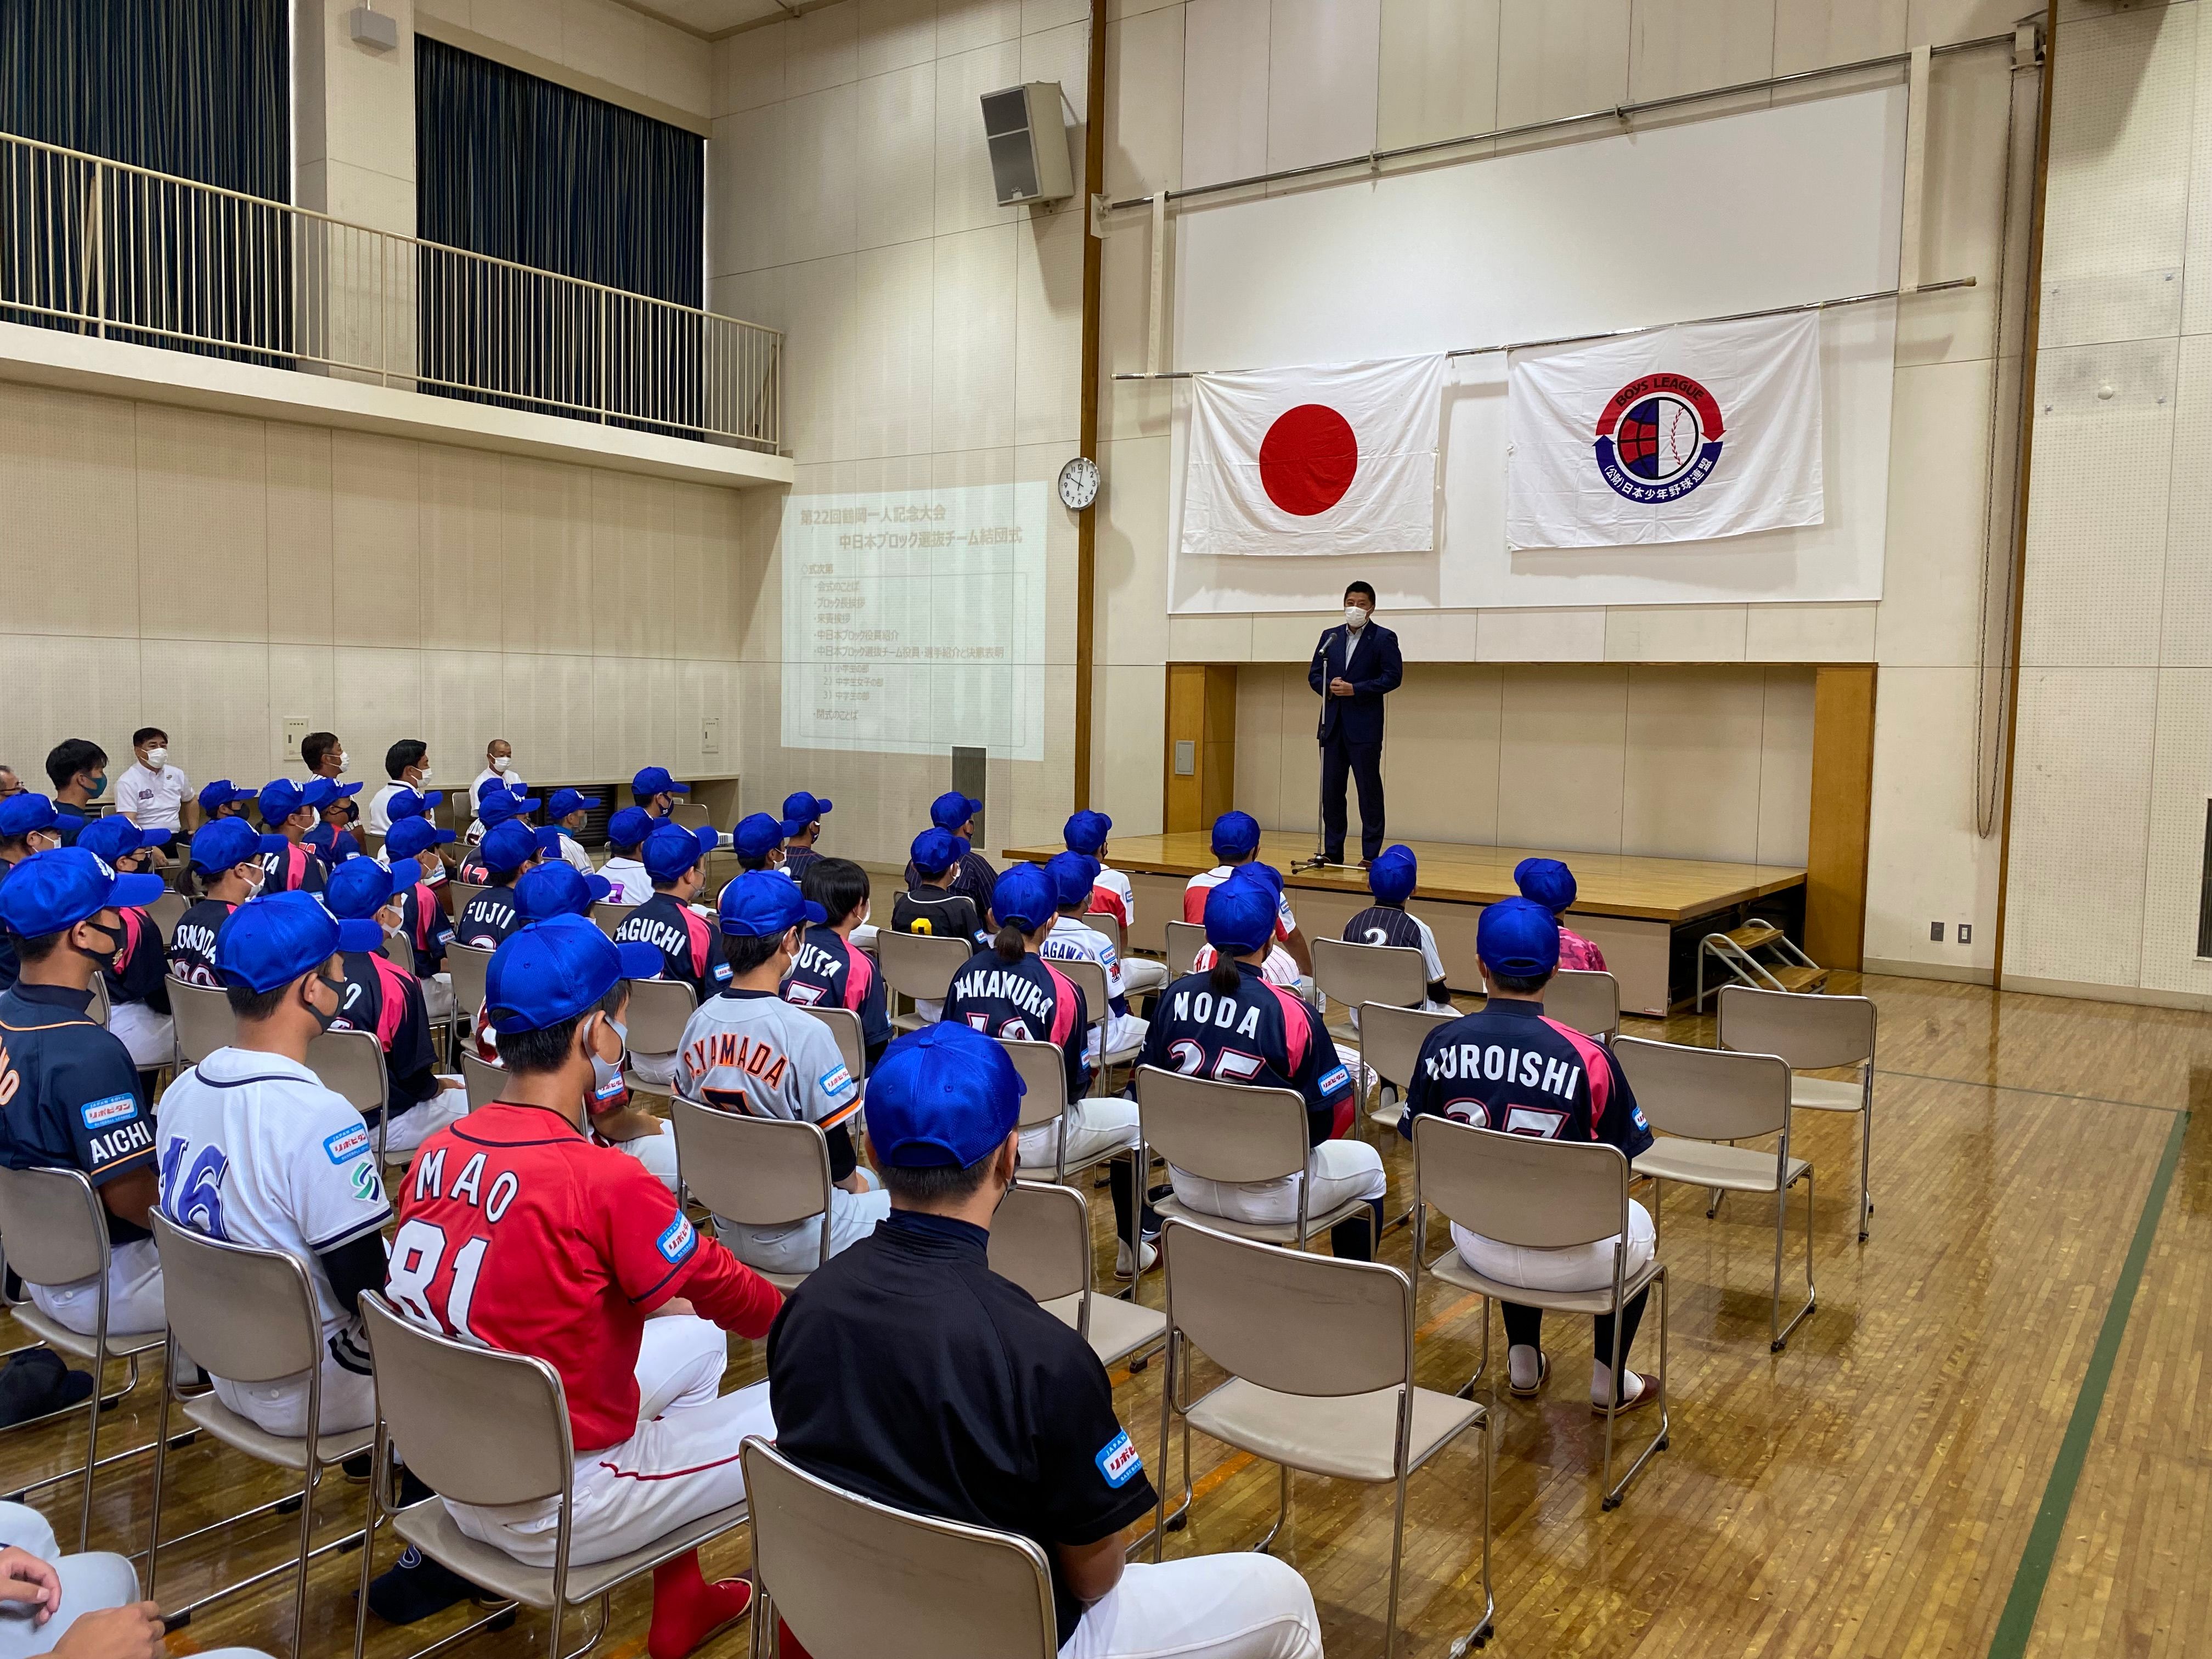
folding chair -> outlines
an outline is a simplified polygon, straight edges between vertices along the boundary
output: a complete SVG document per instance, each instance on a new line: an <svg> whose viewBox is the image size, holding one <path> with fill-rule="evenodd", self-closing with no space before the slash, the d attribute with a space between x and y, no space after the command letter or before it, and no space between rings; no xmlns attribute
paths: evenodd
<svg viewBox="0 0 2212 1659"><path fill-rule="evenodd" d="M88 1015L96 1024L103 1027L108 1025L112 1012L112 1001L106 981L106 975L103 972L93 975L88 987L91 999L88 1007Z"/></svg>
<svg viewBox="0 0 2212 1659"><path fill-rule="evenodd" d="M1460 1016L1455 1013L1370 1002L1360 1008L1362 1057L1378 1079L1377 1105L1370 1120L1385 1128L1395 1129L1404 1111L1403 1099L1413 1079L1421 1045L1431 1031ZM1384 1097L1391 1093L1399 1097L1395 1104Z"/></svg>
<svg viewBox="0 0 2212 1659"><path fill-rule="evenodd" d="M495 1101L502 1091L506 1073L504 1068L482 1059L475 1053L464 1050L460 1056L460 1072L465 1085L468 1106L471 1110Z"/></svg>
<svg viewBox="0 0 2212 1659"><path fill-rule="evenodd" d="M404 932L386 933L380 951L389 960L405 969L411 975L416 973L416 956L412 945Z"/></svg>
<svg viewBox="0 0 2212 1659"><path fill-rule="evenodd" d="M769 1653L780 1620L817 1659L872 1659L895 1651L901 1659L1056 1659L1057 1626L1049 1567L1039 1546L1026 1538L910 1513L848 1492L799 1468L759 1437L747 1437L742 1449L759 1598L752 1614L752 1659Z"/></svg>
<svg viewBox="0 0 2212 1659"><path fill-rule="evenodd" d="M821 1226L817 1267L832 1255L831 1175L825 1134L812 1122L753 1116L676 1097L672 1099L671 1114L676 1136L680 1188L714 1214L734 1225L763 1228L793 1224L819 1215ZM804 1281L808 1273L754 1270L781 1290L790 1291Z"/></svg>
<svg viewBox="0 0 2212 1659"><path fill-rule="evenodd" d="M1256 1549L1267 1552L1287 1519L1291 1470L1395 1487L1384 1659L1395 1653L1407 1478L1469 1427L1484 1431L1482 1559L1485 1614L1453 1650L1483 1646L1492 1633L1496 1607L1490 1563L1492 1457L1487 1410L1471 1401L1418 1387L1413 1382L1414 1304L1408 1277L1395 1266L1312 1255L1220 1232L1177 1217L1164 1231L1169 1346L1161 1412L1160 1492L1152 1537L1154 1561L1160 1559L1168 1521L1164 1479L1172 1419L1181 1415L1185 1427L1183 1511L1191 1501L1188 1431L1193 1428L1280 1468L1279 1513ZM1230 1377L1195 1402L1185 1400L1194 1347Z"/></svg>
<svg viewBox="0 0 2212 1659"><path fill-rule="evenodd" d="M1122 967L1127 991L1131 999L1156 993L1168 982L1169 976L1164 962L1150 957L1133 955L1128 945L1127 927L1119 917L1107 912L1091 911L1080 915L1078 919L1106 936L1112 943Z"/></svg>
<svg viewBox="0 0 2212 1659"><path fill-rule="evenodd" d="M866 1042L859 1013L845 1007L808 1006L804 1009L829 1027L836 1041L841 1058L851 1078L865 1094L866 1068Z"/></svg>
<svg viewBox="0 0 2212 1659"><path fill-rule="evenodd" d="M1026 1087L1018 1115L1017 1129L1026 1131L1053 1124L1058 1125L1053 1184L1064 1187L1069 1176L1115 1159L1137 1157L1135 1146L1107 1147L1069 1163L1066 1150L1066 1076L1062 1051L1056 1045L1040 1040L1020 1040L999 1038ZM1133 1216L1133 1225L1142 1233L1141 1204ZM1133 1258L1139 1253L1140 1238L1127 1240Z"/></svg>
<svg viewBox="0 0 2212 1659"><path fill-rule="evenodd" d="M1618 981L1609 971L1570 970L1558 971L1542 992L1544 1015L1608 1045L1620 1030L1620 1009Z"/></svg>
<svg viewBox="0 0 2212 1659"><path fill-rule="evenodd" d="M1722 988L1717 1006L1717 1048L1780 1055L1791 1068L1791 1109L1860 1114L1862 1123L1858 1239L1868 1239L1872 1205L1869 1189L1872 1098L1877 1030L1876 1006L1868 997L1771 992L1740 985ZM1838 1068L1856 1065L1861 1074L1853 1081L1797 1076L1799 1072Z"/></svg>
<svg viewBox="0 0 2212 1659"><path fill-rule="evenodd" d="M1612 1283L1602 1289L1571 1291L1534 1291L1488 1279L1467 1264L1451 1243L1426 1268L1438 1280L1485 1297L1481 1355L1467 1389L1472 1389L1489 1364L1492 1303L1508 1302L1553 1312L1613 1316L1615 1367L1621 1364L1620 1323L1626 1304L1656 1281L1659 1294L1658 1427L1651 1441L1615 1485L1611 1477L1618 1399L1607 1409L1601 1508L1611 1511L1652 1455L1668 1446L1668 1290L1665 1267L1655 1259L1632 1273L1626 1269L1631 1167L1618 1148L1601 1143L1575 1143L1504 1133L1427 1114L1414 1121L1413 1141L1416 1202L1412 1261L1417 1292L1430 1207L1483 1237L1507 1245L1549 1249L1614 1240Z"/></svg>
<svg viewBox="0 0 2212 1659"><path fill-rule="evenodd" d="M603 901L593 903L591 909L592 921L611 938L621 923L638 907L635 904L621 903Z"/></svg>
<svg viewBox="0 0 2212 1659"><path fill-rule="evenodd" d="M325 1087L343 1097L366 1118L375 1118L377 1161L380 1169L386 1162L389 1112L387 1109L387 1073L385 1054L374 1032L331 1030L319 1033L309 1042L307 1064Z"/></svg>
<svg viewBox="0 0 2212 1659"><path fill-rule="evenodd" d="M628 1021L628 1046L633 1053L652 1054L672 1054L680 1048L684 1032L696 1006L693 988L681 981L631 980ZM673 1084L643 1079L632 1072L628 1079L633 1092L672 1097Z"/></svg>
<svg viewBox="0 0 2212 1659"><path fill-rule="evenodd" d="M1094 1268L1088 1207L1082 1194L1066 1186L1018 1182L1008 1191L991 1221L988 1261L992 1270L1026 1290L1043 1309L1078 1331L1104 1364L1109 1367L1158 1345L1164 1336L1165 1316L1158 1310L1093 1293Z"/></svg>
<svg viewBox="0 0 2212 1659"><path fill-rule="evenodd" d="M323 1337L316 1294L301 1262L287 1253L221 1242L179 1227L156 1211L150 1223L161 1258L166 1313L172 1350L187 1352L212 1374L241 1385L269 1382L307 1373L307 1433L299 1438L273 1435L228 1408L210 1391L183 1401L185 1417L219 1441L259 1462L299 1475L300 1534L295 1559L165 1612L169 1628L179 1626L198 1610L290 1571L294 1574L293 1654L305 1656L304 1616L309 1564L318 1557L365 1540L365 1528L316 1547L313 1545L314 1490L324 1470L370 1449L375 1437L372 1425L324 1436L319 1432ZM151 1599L158 1578L161 1515L171 1407L177 1393L171 1378L163 1386L149 1515L145 1594ZM281 1498L167 1540L173 1547L277 1510L295 1498Z"/></svg>
<svg viewBox="0 0 2212 1659"><path fill-rule="evenodd" d="M1790 1153L1791 1079L1789 1066L1780 1056L1686 1047L1623 1036L1612 1048L1657 1139L1633 1164L1636 1175L1711 1189L1773 1194L1776 1202L1771 1351L1778 1352L1816 1304L1813 1268L1814 1172L1812 1164ZM1785 1325L1779 1319L1788 1189L1802 1178L1807 1185L1805 1303ZM1773 1154L1732 1144L1771 1134L1778 1137ZM1650 1212L1657 1227L1662 1206L1656 1188Z"/></svg>
<svg viewBox="0 0 2212 1659"><path fill-rule="evenodd" d="M0 1238L6 1241L7 1261L27 1285L63 1286L93 1278L98 1287L95 1330L90 1336L75 1332L44 1314L28 1298L11 1310L15 1320L46 1346L90 1362L94 1387L88 1397L88 1441L84 1464L7 1493L9 1501L26 1502L30 1492L83 1476L77 1549L87 1548L96 1472L153 1449L152 1442L101 1459L97 1450L101 1412L137 1386L139 1357L164 1348L166 1332L118 1333L109 1330L110 1243L104 1206L87 1177L76 1169L0 1169ZM111 1358L128 1360L125 1388L102 1401L105 1364Z"/></svg>
<svg viewBox="0 0 2212 1659"><path fill-rule="evenodd" d="M173 942L175 927L190 906L190 900L181 892L172 890L164 893L148 908L149 915L159 929L165 945Z"/></svg>
<svg viewBox="0 0 2212 1659"><path fill-rule="evenodd" d="M189 985L172 975L166 980L173 1016L173 1027L179 1055L185 1065L195 1065L216 1050L234 1042L237 1024L224 988Z"/></svg>
<svg viewBox="0 0 2212 1659"><path fill-rule="evenodd" d="M485 997L488 968L493 951L454 942L447 945L446 962L452 985L454 1005L453 1048L459 1049L465 1033L472 1030Z"/></svg>
<svg viewBox="0 0 2212 1659"><path fill-rule="evenodd" d="M1197 953L1206 942L1203 925L1170 920L1164 924L1165 936L1164 958L1170 981L1186 976L1194 971Z"/></svg>
<svg viewBox="0 0 2212 1659"><path fill-rule="evenodd" d="M878 963L889 989L915 1001L942 1002L947 996L951 978L974 953L972 943L966 939L907 933L887 929L879 932L877 941ZM917 1030L929 1023L911 1010L893 1018L894 1029L902 1031Z"/></svg>
<svg viewBox="0 0 2212 1659"><path fill-rule="evenodd" d="M696 830L709 827L711 821L709 811L703 804L689 800L679 800L672 805L670 821L688 829Z"/></svg>
<svg viewBox="0 0 2212 1659"><path fill-rule="evenodd" d="M1363 1005L1371 1003L1418 1009L1426 1000L1427 972L1421 951L1409 947L1373 945L1322 938L1312 941L1315 985L1327 1000L1344 1006L1352 1015L1344 1029L1328 1028L1332 1036L1352 1036L1359 1058L1360 1109L1364 1112L1367 1075Z"/></svg>
<svg viewBox="0 0 2212 1659"><path fill-rule="evenodd" d="M1100 1092L1105 1075L1114 1066L1132 1063L1141 1052L1141 1043L1109 1051L1104 1048L1103 1033L1110 1013L1107 979L1102 964L1086 959L1054 959L1054 963L1083 991L1089 1025L1101 1032L1100 1060L1093 1072L1091 1092Z"/></svg>
<svg viewBox="0 0 2212 1659"><path fill-rule="evenodd" d="M376 1293L367 1292L361 1302L376 1376L377 1421L372 1470L370 1541L363 1547L354 1649L355 1659L363 1652L374 1539L390 1445L404 1445L408 1466L435 1492L453 1502L497 1507L551 1498L557 1504L553 1565L538 1569L462 1533L441 1501L429 1500L393 1513L391 1524L402 1540L468 1580L508 1600L507 1604L421 1650L426 1656L500 1620L518 1603L550 1613L548 1655L578 1659L605 1632L613 1589L744 1523L746 1510L740 1503L665 1533L643 1548L600 1562L571 1565L574 1449L559 1373L541 1358L501 1352L439 1335L408 1322ZM562 1628L570 1605L597 1598L600 1615L590 1641L576 1650L562 1648Z"/></svg>

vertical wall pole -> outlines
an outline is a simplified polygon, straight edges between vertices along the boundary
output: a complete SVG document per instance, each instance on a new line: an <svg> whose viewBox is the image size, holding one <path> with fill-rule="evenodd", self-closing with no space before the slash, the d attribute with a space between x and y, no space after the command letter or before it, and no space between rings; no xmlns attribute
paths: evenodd
<svg viewBox="0 0 2212 1659"><path fill-rule="evenodd" d="M1089 205L1092 194L1102 189L1104 136L1106 0L1091 0L1088 56L1085 162L1078 199L1085 216L1081 359L1078 445L1080 454L1098 459L1098 408L1101 384L1103 251L1099 226ZM1091 797L1097 500L1078 514L1073 805L1078 811L1088 809Z"/></svg>

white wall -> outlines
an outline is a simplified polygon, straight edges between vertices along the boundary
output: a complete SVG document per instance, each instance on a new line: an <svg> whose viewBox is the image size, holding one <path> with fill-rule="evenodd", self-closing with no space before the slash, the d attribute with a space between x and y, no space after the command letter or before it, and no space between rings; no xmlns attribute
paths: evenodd
<svg viewBox="0 0 2212 1659"><path fill-rule="evenodd" d="M2206 539L2212 508L2201 459L2212 438L2212 19L2193 1L2063 22L2057 68L2021 660L2021 715L2005 957L2007 984L2091 988L2104 994L2212 1006L2212 962L2197 956L2197 924L2212 774L2212 589Z"/></svg>
<svg viewBox="0 0 2212 1659"><path fill-rule="evenodd" d="M1996 471L1990 476L1992 377L2016 368L2018 295L2008 305L2002 353L1995 326L2011 66L2000 48L1936 58L1932 75L1922 267L1929 278L1974 275L1978 288L1915 300L1901 310L1896 352L1884 598L1879 604L1739 605L1396 614L1413 674L1423 662L1786 663L1875 660L1881 665L1866 955L1942 974L1989 969L1998 847L1977 833L1974 784L1985 500L1995 499L2002 550L2011 442L2001 386ZM2012 0L1123 0L1109 27L1106 190L1115 198L1612 106L1620 102L2011 31ZM1103 389L1104 501L1099 544L1098 693L1094 792L1127 830L1159 823L1165 661L1304 662L1324 616L1168 617L1169 389L1109 380ZM1105 246L1107 370L1142 368L1151 240L1144 214L1123 213ZM1972 947L1930 944L1928 922L1977 922ZM2012 279L2024 269L2025 213L2013 219ZM2021 129L2032 132L2032 76L2021 76Z"/></svg>

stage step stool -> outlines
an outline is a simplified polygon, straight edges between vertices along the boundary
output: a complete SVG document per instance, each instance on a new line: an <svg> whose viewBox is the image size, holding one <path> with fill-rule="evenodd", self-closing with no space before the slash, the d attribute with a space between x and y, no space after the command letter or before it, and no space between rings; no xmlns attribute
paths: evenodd
<svg viewBox="0 0 2212 1659"><path fill-rule="evenodd" d="M1816 963L1774 923L1756 917L1731 930L1707 933L1701 941L1698 962L1695 1011L1702 1012L1707 998L1705 971L1709 957L1726 970L1729 981L1754 988L1814 994L1825 989L1830 971Z"/></svg>

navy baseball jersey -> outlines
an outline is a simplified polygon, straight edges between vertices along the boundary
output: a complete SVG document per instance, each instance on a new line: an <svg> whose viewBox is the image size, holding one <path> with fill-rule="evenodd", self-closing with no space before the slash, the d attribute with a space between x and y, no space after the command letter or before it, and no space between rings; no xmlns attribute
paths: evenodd
<svg viewBox="0 0 2212 1659"><path fill-rule="evenodd" d="M988 915L998 873L989 861L972 850L964 854L950 884L949 891L968 896L973 902L980 917ZM919 870L910 860L903 873L904 883L910 892L922 886Z"/></svg>
<svg viewBox="0 0 2212 1659"><path fill-rule="evenodd" d="M191 905L178 921L167 952L167 972L185 984L216 988L223 984L216 971L216 942L221 928L237 907L231 902L204 897Z"/></svg>
<svg viewBox="0 0 2212 1659"><path fill-rule="evenodd" d="M952 978L941 1018L963 1021L974 1029L1002 1039L1048 1041L1061 1049L1065 1060L1069 1102L1081 1098L1088 1086L1089 1069L1085 1055L1088 1020L1084 992L1051 963L1032 951L1011 963L989 948L975 954Z"/></svg>
<svg viewBox="0 0 2212 1659"><path fill-rule="evenodd" d="M697 1004L702 1006L727 985L732 975L717 927L670 892L657 892L619 923L615 936L617 942L640 941L652 945L662 953L664 964L660 977L690 984Z"/></svg>
<svg viewBox="0 0 2212 1659"><path fill-rule="evenodd" d="M860 1015L864 1047L872 1056L890 1042L891 1035L884 982L872 958L827 926L817 924L807 928L796 963L781 988L784 1000L799 1006L847 1008Z"/></svg>
<svg viewBox="0 0 2212 1659"><path fill-rule="evenodd" d="M102 970L112 1002L141 1002L161 1015L172 1012L166 985L167 964L164 945L157 925L144 908L125 908L118 910L125 939L112 968Z"/></svg>
<svg viewBox="0 0 2212 1659"><path fill-rule="evenodd" d="M0 995L0 1161L13 1169L74 1168L83 1171L95 1188L155 1165L155 1148L150 1115L139 1099L137 1073L126 1046L89 1016L90 993L21 982ZM111 1243L119 1244L149 1238L147 1230L106 1212Z"/></svg>
<svg viewBox="0 0 2212 1659"><path fill-rule="evenodd" d="M1432 1030L1422 1043L1407 1091L1407 1112L1400 1122L1401 1133L1410 1138L1413 1116L1430 1112L1483 1127L1535 1137L1611 1144L1632 1158L1651 1146L1653 1136L1613 1054L1593 1039L1543 1015L1540 1002L1500 1000Z"/></svg>
<svg viewBox="0 0 2212 1659"><path fill-rule="evenodd" d="M325 872L324 863L313 849L302 843L289 843L281 849L262 854L259 860L268 877L261 890L266 895L301 890L319 895L325 890Z"/></svg>
<svg viewBox="0 0 2212 1659"><path fill-rule="evenodd" d="M520 922L512 886L508 887L487 887L471 899L453 925L453 936L463 945L482 949L495 949L517 929Z"/></svg>
<svg viewBox="0 0 2212 1659"><path fill-rule="evenodd" d="M343 952L340 957L343 983L340 1011L332 1028L368 1031L376 1036L386 1057L387 1104L395 1115L440 1093L424 997L416 978L380 953Z"/></svg>
<svg viewBox="0 0 2212 1659"><path fill-rule="evenodd" d="M1249 1086L1291 1089L1304 1097L1308 1111L1310 1146L1342 1133L1351 1123L1353 1094L1351 1079L1318 1015L1291 990L1265 981L1257 964L1238 962L1238 985L1226 994L1213 991L1207 974L1194 974L1177 980L1159 994L1139 1063L1176 1073Z"/></svg>

